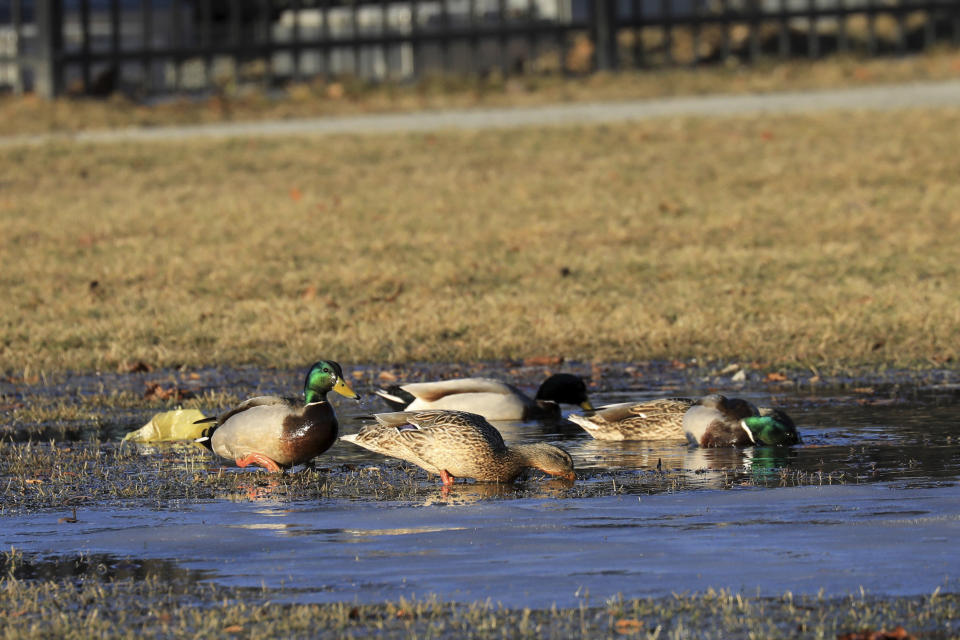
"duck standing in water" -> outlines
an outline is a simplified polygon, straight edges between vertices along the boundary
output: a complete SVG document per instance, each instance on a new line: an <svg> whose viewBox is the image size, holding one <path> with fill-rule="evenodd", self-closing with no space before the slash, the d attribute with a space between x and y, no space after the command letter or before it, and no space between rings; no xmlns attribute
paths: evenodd
<svg viewBox="0 0 960 640"><path fill-rule="evenodd" d="M600 407L590 415L570 414L568 419L581 427L596 439L610 441L684 439L683 421L685 413L696 404L694 400L686 398L666 398L645 401L621 403Z"/></svg>
<svg viewBox="0 0 960 640"><path fill-rule="evenodd" d="M790 445L799 443L800 439L795 425L786 413L778 409L765 408L759 411L753 404L738 398L728 398L719 394L711 394L704 397L684 414L683 428L689 442L704 447L722 447L731 446L744 447L756 445Z"/></svg>
<svg viewBox="0 0 960 640"><path fill-rule="evenodd" d="M415 411L438 409L470 412L482 416L488 420L515 420L559 419L561 415L559 403L578 405L587 410L593 410L588 398L586 385L581 377L571 374L562 373L550 376L541 384L535 397L531 398L512 385L491 378L468 378L406 384L375 390L376 395L382 398L394 409L401 411Z"/></svg>
<svg viewBox="0 0 960 640"><path fill-rule="evenodd" d="M365 426L356 434L344 436L340 439L381 454L402 459L417 465L429 472L440 476L445 486L452 485L457 477L473 478L479 481L506 483L513 482L526 468L535 468L548 474L573 481L576 477L572 459L564 449L545 443L524 444L507 446L500 433L480 415L460 411L440 410L417 411L376 414L377 424Z"/></svg>
<svg viewBox="0 0 960 640"><path fill-rule="evenodd" d="M261 396L248 399L224 414L197 422L215 422L196 440L218 455L235 460L238 466L258 465L274 473L307 461L326 451L336 440L338 433L338 422L333 408L326 399L327 393L332 390L348 398L360 399L344 379L341 366L337 362L321 360L312 365L306 376L303 401L279 396Z"/></svg>

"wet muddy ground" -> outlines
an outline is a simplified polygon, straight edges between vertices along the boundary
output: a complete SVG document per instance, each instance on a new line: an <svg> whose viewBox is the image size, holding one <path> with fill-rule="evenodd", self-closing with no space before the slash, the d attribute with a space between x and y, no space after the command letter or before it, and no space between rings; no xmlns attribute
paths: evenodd
<svg viewBox="0 0 960 640"><path fill-rule="evenodd" d="M258 370L136 373L5 381L0 388L7 415L2 426L0 548L17 550L4 561L10 573L25 582L87 579L91 574L135 581L151 574L218 589L267 590L272 600L298 605L341 602L372 604L436 595L448 603L498 602L511 609L569 608L626 598L665 598L719 588L766 599L791 595L835 599L861 593L890 600L960 592L960 555L954 551L960 532L960 386L953 372L889 373L867 377L771 376L749 370L735 382L736 371L713 371L673 364L604 367L564 366L591 379L593 404L669 395L697 395L716 390L785 408L799 424L804 444L791 448L699 450L678 442L598 442L571 423L497 423L508 442L546 441L564 446L574 458L579 478L573 485L536 474L510 488L463 482L447 493L421 470L339 442L313 466L279 477L224 465L192 446L119 446L119 438L168 405L141 397L154 383L202 400L225 388L238 396L299 391L302 373ZM374 412L387 410L368 390L382 381L480 374L505 376L532 390L544 376L544 367L492 365L361 369L352 377L363 403L336 400L343 433L354 432ZM33 406L56 403L87 408L58 419L29 422ZM960 635L960 622L933 618L926 630Z"/></svg>

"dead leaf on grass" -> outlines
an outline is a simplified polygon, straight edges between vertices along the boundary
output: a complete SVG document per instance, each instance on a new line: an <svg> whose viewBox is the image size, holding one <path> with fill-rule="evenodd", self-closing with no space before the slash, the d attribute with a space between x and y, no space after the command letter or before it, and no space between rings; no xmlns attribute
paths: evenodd
<svg viewBox="0 0 960 640"><path fill-rule="evenodd" d="M849 632L845 634L837 634L837 640L915 640L915 637L908 633L903 626L898 626L889 631L884 630L878 631L869 630L869 629L856 632Z"/></svg>
<svg viewBox="0 0 960 640"><path fill-rule="evenodd" d="M620 619L614 624L615 631L620 634L631 634L638 633L643 627L643 621L632 619Z"/></svg>
<svg viewBox="0 0 960 640"><path fill-rule="evenodd" d="M134 361L124 361L117 369L122 373L132 373L149 372L153 371L153 367L142 360L138 360Z"/></svg>
<svg viewBox="0 0 960 640"><path fill-rule="evenodd" d="M154 382L147 382L145 391L143 395L143 399L167 400L172 399L179 401L195 397L194 393L188 390L177 387L164 388L160 383Z"/></svg>
<svg viewBox="0 0 960 640"><path fill-rule="evenodd" d="M766 375L765 380L767 382L782 382L787 380L788 378L787 376L781 373L777 372L771 372Z"/></svg>
<svg viewBox="0 0 960 640"><path fill-rule="evenodd" d="M554 366L562 364L565 359L561 356L549 356L544 355L540 356L533 356L524 359L523 364L526 366Z"/></svg>

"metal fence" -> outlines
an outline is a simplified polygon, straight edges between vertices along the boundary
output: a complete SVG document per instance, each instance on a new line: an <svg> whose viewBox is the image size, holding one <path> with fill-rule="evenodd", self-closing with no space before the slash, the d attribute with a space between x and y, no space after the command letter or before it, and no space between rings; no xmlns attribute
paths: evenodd
<svg viewBox="0 0 960 640"><path fill-rule="evenodd" d="M599 69L636 69L755 60L764 56L822 56L837 52L857 52L870 55L917 51L939 42L960 43L960 0L571 0L0 0L0 90L34 90L47 97L67 92L105 95L118 90L141 96L178 91L205 91L224 83L261 83L269 86L314 77L353 77L378 81L400 81L432 73L587 73Z"/></svg>

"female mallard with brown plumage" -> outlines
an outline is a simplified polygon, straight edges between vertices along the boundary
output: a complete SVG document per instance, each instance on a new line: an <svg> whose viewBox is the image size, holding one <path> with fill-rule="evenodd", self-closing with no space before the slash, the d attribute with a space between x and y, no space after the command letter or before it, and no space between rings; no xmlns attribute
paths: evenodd
<svg viewBox="0 0 960 640"><path fill-rule="evenodd" d="M551 475L574 481L575 474L572 458L561 448L544 443L526 444L507 446L500 433L481 416L461 411L439 410L416 411L376 414L377 424L365 426L356 434L344 436L340 438L380 454L402 459L417 465L432 474L440 475L444 485L452 485L456 477L474 478L479 481L507 483L514 481L526 468L534 468Z"/></svg>
<svg viewBox="0 0 960 640"><path fill-rule="evenodd" d="M689 441L702 447L720 447L733 446L742 447L758 445L792 445L801 442L794 423L783 410L767 408L759 410L752 404L739 398L728 398L719 394L711 394L704 397L687 411L683 419L683 429Z"/></svg>
<svg viewBox="0 0 960 640"><path fill-rule="evenodd" d="M694 400L686 398L668 398L645 401L621 403L600 407L594 413L587 415L571 414L568 419L581 427L596 439L609 441L640 440L684 439L683 418L688 409L695 404Z"/></svg>
<svg viewBox="0 0 960 640"><path fill-rule="evenodd" d="M227 413L197 422L216 422L196 440L222 457L235 459L237 466L257 465L274 472L308 461L326 451L336 440L338 433L338 422L333 408L326 400L327 393L332 390L346 397L356 399L360 398L344 380L341 365L332 361L320 361L312 365L306 376L303 401L277 396L261 396L248 399Z"/></svg>
<svg viewBox="0 0 960 640"><path fill-rule="evenodd" d="M480 415L489 420L519 420L558 419L561 415L559 403L578 405L587 410L593 409L587 397L587 388L582 378L572 374L562 373L550 376L540 386L535 397L531 398L512 385L491 378L464 378L429 382L411 383L375 390L391 407L399 411L417 411L433 409L464 411Z"/></svg>

